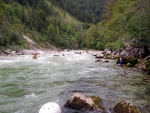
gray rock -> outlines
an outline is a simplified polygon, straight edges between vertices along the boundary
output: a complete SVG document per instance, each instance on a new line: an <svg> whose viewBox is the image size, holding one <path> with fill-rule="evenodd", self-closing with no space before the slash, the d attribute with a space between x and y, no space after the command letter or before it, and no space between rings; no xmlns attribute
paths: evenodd
<svg viewBox="0 0 150 113"><path fill-rule="evenodd" d="M99 97L95 96L88 97L80 93L75 93L65 104L64 106L68 108L74 109L77 110L96 110L101 112L104 111L105 107L104 109L101 99Z"/></svg>
<svg viewBox="0 0 150 113"><path fill-rule="evenodd" d="M113 112L118 113L141 113L139 109L137 108L139 107L137 107L132 103L124 100L119 102L113 107Z"/></svg>
<svg viewBox="0 0 150 113"><path fill-rule="evenodd" d="M125 58L129 58L133 57L137 58L141 58L145 56L146 52L145 48L143 47L139 48L141 47L136 47L129 45L125 46L125 49L120 53L120 57Z"/></svg>

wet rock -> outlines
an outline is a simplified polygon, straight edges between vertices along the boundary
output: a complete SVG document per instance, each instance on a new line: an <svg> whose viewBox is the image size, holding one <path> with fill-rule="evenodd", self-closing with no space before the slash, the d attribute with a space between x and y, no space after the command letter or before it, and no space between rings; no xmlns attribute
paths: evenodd
<svg viewBox="0 0 150 113"><path fill-rule="evenodd" d="M94 96L88 97L80 93L75 93L65 104L64 106L67 108L69 108L77 110L91 110L104 111L105 108L103 107L102 100L101 101L100 97Z"/></svg>
<svg viewBox="0 0 150 113"><path fill-rule="evenodd" d="M77 52L79 51L75 52L75 54L82 54L84 52Z"/></svg>
<svg viewBox="0 0 150 113"><path fill-rule="evenodd" d="M8 49L4 51L4 55L10 55L11 54L11 50L9 49Z"/></svg>
<svg viewBox="0 0 150 113"><path fill-rule="evenodd" d="M140 61L140 62L137 66L137 68L143 71L146 71L146 63L147 61L143 59L141 60Z"/></svg>
<svg viewBox="0 0 150 113"><path fill-rule="evenodd" d="M148 74L150 75L150 56L147 57L143 59L140 59L139 64L137 66L138 69L144 71Z"/></svg>
<svg viewBox="0 0 150 113"><path fill-rule="evenodd" d="M118 54L117 52L114 56L114 58L119 58L120 56L119 52Z"/></svg>
<svg viewBox="0 0 150 113"><path fill-rule="evenodd" d="M110 59L114 56L111 56L111 51L110 50L106 50L101 53L105 56L102 58L106 59Z"/></svg>
<svg viewBox="0 0 150 113"><path fill-rule="evenodd" d="M133 104L133 103L128 102L123 100L123 101L118 102L113 108L113 112L116 113L141 113L139 109L134 105Z"/></svg>
<svg viewBox="0 0 150 113"><path fill-rule="evenodd" d="M103 58L112 59L116 59L120 58L120 51L113 51L113 53L112 51L110 55L105 55L105 57Z"/></svg>
<svg viewBox="0 0 150 113"><path fill-rule="evenodd" d="M120 53L120 57L125 58L129 58L133 57L138 58L142 58L146 56L147 54L146 48L144 47L136 47L132 45L127 45L123 48L125 49Z"/></svg>
<svg viewBox="0 0 150 113"><path fill-rule="evenodd" d="M23 55L22 52L23 51L19 51L15 54L18 55Z"/></svg>
<svg viewBox="0 0 150 113"><path fill-rule="evenodd" d="M52 55L55 56L61 56L59 55Z"/></svg>
<svg viewBox="0 0 150 113"><path fill-rule="evenodd" d="M133 66L138 63L138 59L133 57L130 58L126 60L128 61L126 62L131 63L132 67Z"/></svg>
<svg viewBox="0 0 150 113"><path fill-rule="evenodd" d="M126 66L128 67L132 67L132 64L131 63L127 63Z"/></svg>
<svg viewBox="0 0 150 113"><path fill-rule="evenodd" d="M101 62L101 60L97 60L94 62Z"/></svg>
<svg viewBox="0 0 150 113"><path fill-rule="evenodd" d="M13 56L16 55L16 51L11 51L11 55Z"/></svg>
<svg viewBox="0 0 150 113"><path fill-rule="evenodd" d="M99 54L95 55L95 58L103 58L105 56L102 54Z"/></svg>
<svg viewBox="0 0 150 113"><path fill-rule="evenodd" d="M118 51L114 51L111 53L111 57L115 58L119 58L120 56L120 52Z"/></svg>
<svg viewBox="0 0 150 113"><path fill-rule="evenodd" d="M109 60L103 59L99 59L101 60L97 60L94 62L109 62Z"/></svg>
<svg viewBox="0 0 150 113"><path fill-rule="evenodd" d="M38 53L34 50L24 50L20 51L21 53L21 55L32 55L34 53Z"/></svg>
<svg viewBox="0 0 150 113"><path fill-rule="evenodd" d="M111 51L109 49L107 52L106 50L106 55L110 55L111 53Z"/></svg>

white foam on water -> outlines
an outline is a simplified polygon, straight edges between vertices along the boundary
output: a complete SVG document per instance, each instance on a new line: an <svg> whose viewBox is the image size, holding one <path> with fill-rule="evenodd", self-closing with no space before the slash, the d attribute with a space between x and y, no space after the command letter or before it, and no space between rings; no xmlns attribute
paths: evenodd
<svg viewBox="0 0 150 113"><path fill-rule="evenodd" d="M26 55L23 57L24 58L20 60L27 60L33 57L30 55ZM19 59L20 59L20 58L19 57Z"/></svg>
<svg viewBox="0 0 150 113"><path fill-rule="evenodd" d="M20 110L22 111L17 111L13 113L25 113L25 110Z"/></svg>
<svg viewBox="0 0 150 113"><path fill-rule="evenodd" d="M91 71L89 70L82 70L84 71L80 71L79 74L84 75L89 72Z"/></svg>
<svg viewBox="0 0 150 113"><path fill-rule="evenodd" d="M69 61L74 61L87 60L89 56L89 55L84 53L80 54L76 54L72 53L73 54L69 54L65 55L65 56L68 62Z"/></svg>
<svg viewBox="0 0 150 113"><path fill-rule="evenodd" d="M70 59L67 55L66 57L67 61L72 61L72 59Z"/></svg>
<svg viewBox="0 0 150 113"><path fill-rule="evenodd" d="M48 64L51 64L57 66L58 64L58 63L50 61L47 61Z"/></svg>
<svg viewBox="0 0 150 113"><path fill-rule="evenodd" d="M13 63L17 61L15 60L1 60L1 62L0 60L1 64L9 63Z"/></svg>
<svg viewBox="0 0 150 113"><path fill-rule="evenodd" d="M37 98L37 96L33 93L29 95L25 95L25 98L29 99L33 98Z"/></svg>

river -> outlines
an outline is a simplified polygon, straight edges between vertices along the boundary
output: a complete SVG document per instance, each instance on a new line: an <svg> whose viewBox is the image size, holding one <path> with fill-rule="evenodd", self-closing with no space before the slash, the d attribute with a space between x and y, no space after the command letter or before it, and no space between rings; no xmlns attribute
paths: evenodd
<svg viewBox="0 0 150 113"><path fill-rule="evenodd" d="M32 59L32 55L12 56L0 56L0 113L37 113L42 105L48 102L55 102L59 104L62 109L62 113L76 113L72 110L66 109L63 106L68 99L76 92L80 92L88 96L95 95L101 97L105 106L106 110L105 112L109 112L109 108L114 106L118 101L123 99L132 102L144 110L148 113L150 106L150 84L143 82L143 78L148 78L148 76L134 70L130 68L116 66L114 60L110 60L108 63L100 62L95 62L96 59L91 55L87 53L80 54L76 54L73 52L65 52L62 54L58 54L61 56L54 56L54 54L46 54L42 55L37 59Z"/></svg>

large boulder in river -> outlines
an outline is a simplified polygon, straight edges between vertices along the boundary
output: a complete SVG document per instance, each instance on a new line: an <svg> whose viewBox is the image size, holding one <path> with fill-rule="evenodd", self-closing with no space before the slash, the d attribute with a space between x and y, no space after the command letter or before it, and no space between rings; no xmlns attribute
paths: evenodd
<svg viewBox="0 0 150 113"><path fill-rule="evenodd" d="M113 112L116 113L141 113L139 109L138 110L138 106L137 108L135 105L132 105L134 104L127 101L123 101L125 100L118 102L113 108Z"/></svg>
<svg viewBox="0 0 150 113"><path fill-rule="evenodd" d="M105 108L104 107L102 103L102 99L101 101L100 97L94 96L88 97L80 93L75 93L65 104L64 106L68 108L74 109L77 110L93 110L102 111L100 112L104 111Z"/></svg>
<svg viewBox="0 0 150 113"><path fill-rule="evenodd" d="M136 47L132 45L126 45L124 49L120 54L120 56L123 60L123 64L128 64L125 66L130 67L131 67L137 64L138 63L138 59L141 58L145 57L146 53L146 49L143 47ZM117 62L118 64L119 62L119 57Z"/></svg>
<svg viewBox="0 0 150 113"><path fill-rule="evenodd" d="M132 45L127 45L123 48L125 49L120 53L120 57L128 59L129 58L133 57L138 58L142 58L147 56L148 55L147 52L148 51L147 46L140 47L136 47Z"/></svg>

